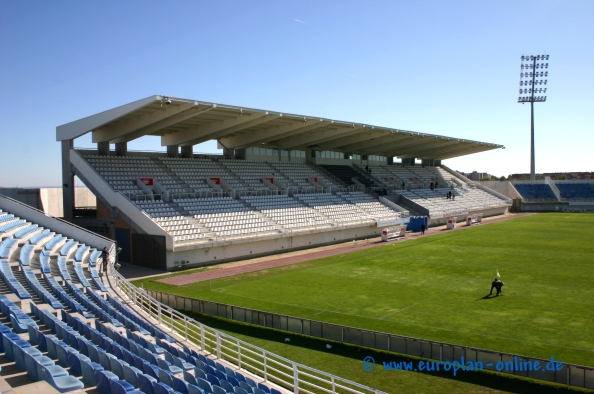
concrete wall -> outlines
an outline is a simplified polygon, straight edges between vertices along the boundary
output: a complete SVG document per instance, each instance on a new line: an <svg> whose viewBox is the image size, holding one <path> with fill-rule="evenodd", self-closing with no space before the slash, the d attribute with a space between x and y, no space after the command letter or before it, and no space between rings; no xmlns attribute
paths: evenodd
<svg viewBox="0 0 594 394"><path fill-rule="evenodd" d="M231 241L226 245L187 250L181 250L176 247L175 252L167 251L167 264L168 270L173 270L175 261L188 260L190 268L221 263L228 261L233 261L267 255L294 250L302 249L356 239L381 235L382 228L374 226L345 229L329 232L321 232L298 235L287 237L278 237L264 240L252 239L249 243L244 240Z"/></svg>
<svg viewBox="0 0 594 394"><path fill-rule="evenodd" d="M40 197L42 204L42 210L46 213L58 217L63 217L63 199L62 188L40 188ZM86 187L77 187L75 190L75 207L90 207L95 208L97 204L96 198L90 190Z"/></svg>
<svg viewBox="0 0 594 394"><path fill-rule="evenodd" d="M42 203L40 197L40 188L0 188L0 194L8 197L23 203L32 207L36 209L43 210Z"/></svg>
<svg viewBox="0 0 594 394"><path fill-rule="evenodd" d="M500 207L496 208L475 211L471 211L466 215L460 215L456 216L458 226L465 225L466 220L468 215L476 214L481 213L483 214L483 218L485 217L501 215L507 211L508 207ZM447 220L453 217L443 217L445 218L429 219L429 226L431 227L438 226L447 224Z"/></svg>
<svg viewBox="0 0 594 394"><path fill-rule="evenodd" d="M63 217L63 196L61 187L52 188L46 187L40 188L4 188L0 189L0 193L32 207L43 211L47 214L56 217ZM77 187L75 190L75 207L96 207L96 198L90 190L86 187Z"/></svg>
<svg viewBox="0 0 594 394"><path fill-rule="evenodd" d="M513 186L510 181L480 181L479 184L484 186L501 194L511 199L517 198L521 198L520 194L516 190Z"/></svg>

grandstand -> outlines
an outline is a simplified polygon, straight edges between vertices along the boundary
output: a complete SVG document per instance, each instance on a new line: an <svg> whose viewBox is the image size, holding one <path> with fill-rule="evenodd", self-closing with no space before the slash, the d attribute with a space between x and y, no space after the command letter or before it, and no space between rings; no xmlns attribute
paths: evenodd
<svg viewBox="0 0 594 394"><path fill-rule="evenodd" d="M81 389L95 389L101 394L142 393L153 394L178 393L255 394L279 394L308 389L324 388L336 392L379 393L371 388L294 363L205 326L152 299L134 287L116 272L110 263L109 275L100 276L97 271L102 247L108 247L112 262L115 256L115 247L112 241L44 214L7 197L0 196L0 304L0 311L3 318L0 322L0 352L10 362L3 367L14 365L28 382L46 382L48 386L40 386L47 392L68 392ZM185 326L183 331L174 330L181 320Z"/></svg>
<svg viewBox="0 0 594 394"><path fill-rule="evenodd" d="M499 148L499 145L346 122L181 99L154 96L58 127L57 138L62 144L65 218L71 221L74 202L71 185L76 174L97 197L97 217L114 224L111 235L124 250L121 256L124 261L171 271L183 261L185 266L196 266L379 235L384 227L407 223L410 215L429 216L431 224L441 223L449 217L481 212L485 216L503 214L511 203L509 199L463 177L441 164L442 159ZM148 135L160 136L165 152L128 152L127 142ZM224 155L194 155L193 146L215 138L223 149ZM90 132L98 149L73 149L75 139ZM445 193L454 192L455 200L445 200ZM394 163L394 156L401 157L401 163ZM109 151L113 142L116 151Z"/></svg>
<svg viewBox="0 0 594 394"><path fill-rule="evenodd" d="M547 175L544 180L526 181L513 181L512 183L515 189L521 196L523 201L530 202L594 202L594 182L585 180L579 181L553 180Z"/></svg>

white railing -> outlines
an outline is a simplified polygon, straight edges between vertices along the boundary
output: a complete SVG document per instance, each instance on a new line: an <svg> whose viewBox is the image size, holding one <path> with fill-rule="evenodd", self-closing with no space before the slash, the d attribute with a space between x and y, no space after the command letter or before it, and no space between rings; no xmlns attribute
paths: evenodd
<svg viewBox="0 0 594 394"><path fill-rule="evenodd" d="M181 199L191 199L206 198L227 197L229 194L226 192L217 191L203 190L198 190L200 191L190 192L174 193L170 193L171 200L173 201Z"/></svg>
<svg viewBox="0 0 594 394"><path fill-rule="evenodd" d="M205 325L158 301L133 285L122 276L110 264L110 273L115 283L115 290L124 299L148 315L158 324L160 329L168 329L193 344L207 355L215 359L227 361L248 372L261 377L266 382L270 382L291 390L294 394L319 392L324 393L346 393L363 394L368 393L385 394L381 391L295 362L255 346Z"/></svg>
<svg viewBox="0 0 594 394"><path fill-rule="evenodd" d="M522 200L525 202L532 203L548 203L561 202L556 198L526 198Z"/></svg>
<svg viewBox="0 0 594 394"><path fill-rule="evenodd" d="M541 180L511 180L512 184L545 184L545 180L543 179L539 179Z"/></svg>
<svg viewBox="0 0 594 394"><path fill-rule="evenodd" d="M554 183L559 184L594 184L594 179L585 179L581 180L553 180Z"/></svg>
<svg viewBox="0 0 594 394"><path fill-rule="evenodd" d="M244 196L260 196L281 195L288 195L288 190L273 190L269 189L249 190L241 190L233 189L235 199L236 198L240 198Z"/></svg>

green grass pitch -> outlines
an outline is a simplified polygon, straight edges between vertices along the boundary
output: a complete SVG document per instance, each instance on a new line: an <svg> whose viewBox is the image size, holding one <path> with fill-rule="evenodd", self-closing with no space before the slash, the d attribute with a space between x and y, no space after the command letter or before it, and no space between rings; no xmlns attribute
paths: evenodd
<svg viewBox="0 0 594 394"><path fill-rule="evenodd" d="M386 332L549 359L552 355L558 360L594 367L594 214L547 213L534 215L408 241L404 243L393 242L385 246L222 279L176 287L145 279L134 282L146 288L262 310ZM504 283L503 296L486 298L497 268Z"/></svg>

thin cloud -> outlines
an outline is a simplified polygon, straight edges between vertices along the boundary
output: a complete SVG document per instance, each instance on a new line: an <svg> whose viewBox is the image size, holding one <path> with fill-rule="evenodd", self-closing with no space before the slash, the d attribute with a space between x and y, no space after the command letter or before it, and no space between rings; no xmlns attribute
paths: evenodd
<svg viewBox="0 0 594 394"><path fill-rule="evenodd" d="M307 23L303 21L298 19L294 19L295 21L303 24L307 24Z"/></svg>

